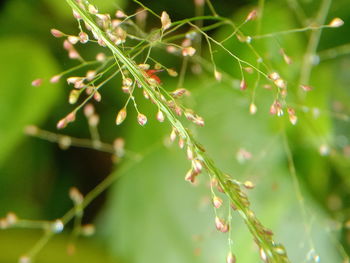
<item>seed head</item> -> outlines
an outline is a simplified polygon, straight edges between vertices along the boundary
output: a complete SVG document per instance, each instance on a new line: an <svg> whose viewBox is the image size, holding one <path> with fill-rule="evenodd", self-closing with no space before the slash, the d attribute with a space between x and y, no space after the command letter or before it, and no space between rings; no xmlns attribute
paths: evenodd
<svg viewBox="0 0 350 263"><path fill-rule="evenodd" d="M53 36L57 38L63 37L65 34L60 31L56 29L51 29L51 31L50 31Z"/></svg>
<svg viewBox="0 0 350 263"><path fill-rule="evenodd" d="M126 118L127 116L127 112L125 107L121 109L118 113L116 119L116 125L120 125Z"/></svg>
<svg viewBox="0 0 350 263"><path fill-rule="evenodd" d="M342 26L343 24L344 26L344 21L340 18L337 17L333 19L329 24L330 27L337 28Z"/></svg>
<svg viewBox="0 0 350 263"><path fill-rule="evenodd" d="M171 20L167 12L163 11L161 16L162 30L166 30L166 29L170 28L171 24Z"/></svg>
<svg viewBox="0 0 350 263"><path fill-rule="evenodd" d="M144 114L140 113L138 113L137 120L140 125L143 126L147 123L147 118Z"/></svg>

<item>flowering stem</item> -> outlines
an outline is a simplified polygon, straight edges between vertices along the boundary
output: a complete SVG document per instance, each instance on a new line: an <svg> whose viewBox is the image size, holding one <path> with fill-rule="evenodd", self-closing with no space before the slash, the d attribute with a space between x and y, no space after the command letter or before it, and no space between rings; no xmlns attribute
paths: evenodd
<svg viewBox="0 0 350 263"><path fill-rule="evenodd" d="M217 168L213 161L209 157L205 151L192 136L189 130L186 129L173 112L166 102L159 98L159 93L157 88L150 84L147 77L141 69L137 66L135 62L131 59L117 46L111 41L107 35L96 23L88 11L86 11L83 5L79 5L76 0L66 0L70 6L91 29L95 36L102 41L103 41L118 61L125 69L129 71L138 84L143 87L151 99L158 107L162 111L181 140L185 142L188 147L191 147L196 157L211 176L217 179L221 187L230 200L234 205L248 227L256 242L260 249L260 253L263 260L270 263L279 263L290 262L282 245L276 244L272 238L271 232L260 223L249 206L249 202L246 195L242 191L238 182L232 179Z"/></svg>

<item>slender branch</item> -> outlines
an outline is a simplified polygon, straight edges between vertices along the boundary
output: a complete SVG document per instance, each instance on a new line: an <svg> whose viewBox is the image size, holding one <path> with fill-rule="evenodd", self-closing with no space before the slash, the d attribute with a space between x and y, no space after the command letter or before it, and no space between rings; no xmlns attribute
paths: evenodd
<svg viewBox="0 0 350 263"><path fill-rule="evenodd" d="M271 234L260 222L252 211L246 194L242 191L238 182L232 179L217 168L213 161L209 157L205 151L196 140L192 137L191 133L187 130L165 102L159 98L158 90L155 86L150 84L147 77L141 69L137 66L135 62L128 57L110 40L105 32L101 30L92 17L87 11L74 0L66 0L73 10L80 15L82 19L92 30L95 36L104 42L113 54L119 61L130 73L138 83L155 103L164 114L181 139L187 144L187 146L192 148L197 160L201 162L209 174L217 179L220 185L230 200L235 206L242 217L260 249L262 259L266 262L279 263L290 262L282 245L274 243Z"/></svg>

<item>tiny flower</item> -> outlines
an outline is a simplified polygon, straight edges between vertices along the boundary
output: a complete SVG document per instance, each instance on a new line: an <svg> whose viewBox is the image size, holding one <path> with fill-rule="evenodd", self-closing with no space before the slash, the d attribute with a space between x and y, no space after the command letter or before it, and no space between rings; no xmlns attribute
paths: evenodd
<svg viewBox="0 0 350 263"><path fill-rule="evenodd" d="M56 83L60 80L61 76L60 75L57 75L53 76L50 80L51 83Z"/></svg>
<svg viewBox="0 0 350 263"><path fill-rule="evenodd" d="M80 41L80 38L76 36L70 36L69 35L68 40L72 45L74 45Z"/></svg>
<svg viewBox="0 0 350 263"><path fill-rule="evenodd" d="M165 118L163 113L160 109L157 113L157 116L156 117L159 122L164 122Z"/></svg>
<svg viewBox="0 0 350 263"><path fill-rule="evenodd" d="M280 75L276 72L273 72L267 76L272 80L276 80L280 79Z"/></svg>
<svg viewBox="0 0 350 263"><path fill-rule="evenodd" d="M344 21L340 18L337 17L333 19L329 24L329 26L334 28L341 27L343 24L344 26Z"/></svg>
<svg viewBox="0 0 350 263"><path fill-rule="evenodd" d="M133 82L131 78L124 78L123 80L123 84L124 86L128 86L128 87L132 86Z"/></svg>
<svg viewBox="0 0 350 263"><path fill-rule="evenodd" d="M182 51L182 55L185 56L192 56L196 53L196 49L194 49L194 48L190 46L190 47L183 48Z"/></svg>
<svg viewBox="0 0 350 263"><path fill-rule="evenodd" d="M257 10L252 10L247 16L245 21L248 21L256 19L257 15Z"/></svg>
<svg viewBox="0 0 350 263"><path fill-rule="evenodd" d="M66 127L68 123L66 119L64 118L62 119L58 122L56 126L58 130L59 129L62 129Z"/></svg>
<svg viewBox="0 0 350 263"><path fill-rule="evenodd" d="M101 94L97 91L96 91L93 96L93 98L96 100L94 101L100 102L102 98Z"/></svg>
<svg viewBox="0 0 350 263"><path fill-rule="evenodd" d="M35 87L38 87L42 85L43 80L41 79L36 79L32 81L31 85Z"/></svg>
<svg viewBox="0 0 350 263"><path fill-rule="evenodd" d="M193 169L197 174L201 173L202 169L203 169L202 162L200 160L196 159L192 161L192 165Z"/></svg>
<svg viewBox="0 0 350 263"><path fill-rule="evenodd" d="M179 138L178 144L180 149L183 149L185 144L185 140L184 142L183 138Z"/></svg>
<svg viewBox="0 0 350 263"><path fill-rule="evenodd" d="M123 11L119 10L117 10L115 16L118 18L123 18L127 17L125 13Z"/></svg>
<svg viewBox="0 0 350 263"><path fill-rule="evenodd" d="M78 101L81 91L79 90L72 90L70 93L69 98L69 102L70 104L74 104Z"/></svg>
<svg viewBox="0 0 350 263"><path fill-rule="evenodd" d="M98 12L98 10L94 5L90 4L88 6L88 10L90 14L97 14Z"/></svg>
<svg viewBox="0 0 350 263"><path fill-rule="evenodd" d="M226 259L226 263L235 263L236 262L236 258L233 254L232 252L229 252Z"/></svg>
<svg viewBox="0 0 350 263"><path fill-rule="evenodd" d="M87 33L83 32L80 32L79 35L79 41L83 44L87 43L89 41L89 37Z"/></svg>
<svg viewBox="0 0 350 263"><path fill-rule="evenodd" d="M147 118L144 114L140 113L138 113L137 120L140 125L143 126L147 123Z"/></svg>
<svg viewBox="0 0 350 263"><path fill-rule="evenodd" d="M294 125L296 124L298 119L297 118L296 113L295 115L295 110L292 108L288 108L287 110L289 117L290 122Z"/></svg>
<svg viewBox="0 0 350 263"><path fill-rule="evenodd" d="M171 20L167 12L163 11L161 17L162 29L164 30L168 29L171 25Z"/></svg>
<svg viewBox="0 0 350 263"><path fill-rule="evenodd" d="M172 77L177 77L178 75L178 74L175 70L171 69L167 69L167 73Z"/></svg>
<svg viewBox="0 0 350 263"><path fill-rule="evenodd" d="M218 217L216 217L215 220L215 225L218 231L223 232L223 233L228 232L229 228L228 224L222 219L221 219Z"/></svg>
<svg viewBox="0 0 350 263"><path fill-rule="evenodd" d="M195 179L198 174L193 171L193 169L191 169L186 173L185 180L192 183L196 182L195 181Z"/></svg>
<svg viewBox="0 0 350 263"><path fill-rule="evenodd" d="M170 139L173 143L174 142L177 136L176 130L174 129L172 129L172 131L170 135Z"/></svg>
<svg viewBox="0 0 350 263"><path fill-rule="evenodd" d="M250 114L252 114L252 115L256 114L257 110L257 106L253 103L251 103L249 109Z"/></svg>
<svg viewBox="0 0 350 263"><path fill-rule="evenodd" d="M242 90L246 90L247 88L247 84L245 80L243 80L245 79L241 80L240 85L240 89Z"/></svg>
<svg viewBox="0 0 350 263"><path fill-rule="evenodd" d="M274 81L275 85L279 88L284 89L286 88L286 82L282 79L280 78Z"/></svg>
<svg viewBox="0 0 350 263"><path fill-rule="evenodd" d="M192 149L189 145L187 148L187 157L189 160L193 160L194 158L194 154Z"/></svg>
<svg viewBox="0 0 350 263"><path fill-rule="evenodd" d="M69 123L74 122L76 118L76 116L75 112L72 112L68 114L65 118L68 124Z"/></svg>
<svg viewBox="0 0 350 263"><path fill-rule="evenodd" d="M51 29L51 31L50 31L53 36L57 38L63 37L65 34L60 31L56 29Z"/></svg>
<svg viewBox="0 0 350 263"><path fill-rule="evenodd" d="M214 207L218 209L219 208L222 206L223 202L224 201L220 198L216 196L213 198L213 203Z"/></svg>
<svg viewBox="0 0 350 263"><path fill-rule="evenodd" d="M116 118L116 125L120 125L126 118L127 116L127 112L125 107L119 111Z"/></svg>

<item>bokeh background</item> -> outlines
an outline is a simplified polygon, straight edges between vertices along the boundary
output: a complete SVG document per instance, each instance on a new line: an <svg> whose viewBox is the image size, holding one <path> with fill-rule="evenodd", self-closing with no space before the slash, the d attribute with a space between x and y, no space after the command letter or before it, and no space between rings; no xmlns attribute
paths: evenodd
<svg viewBox="0 0 350 263"><path fill-rule="evenodd" d="M103 141L111 143L119 136L125 139L128 152L122 164L113 163L111 155L92 150L72 147L64 151L56 144L27 136L23 132L25 125L34 124L45 130L56 132L56 122L73 109L66 100L70 89L63 81L53 85L47 80L54 75L78 63L69 59L62 47L63 40L52 38L50 28L57 28L72 34L79 32L67 4L62 0L8 0L0 3L0 217L13 210L20 218L53 220L60 217L73 206L68 195L70 187L75 186L86 194L112 172L121 177L112 187L98 197L85 211L83 222L96 224L96 235L91 238L79 238L75 255L67 255L66 248L72 226L68 225L65 232L52 239L38 256L37 262L104 262L137 263L160 262L174 263L197 262L223 262L228 251L227 237L214 229L214 217L207 180L202 177L199 185L195 187L182 180L189 166L183 154L175 145L169 146L163 142L170 132L169 124L158 124L153 117L157 109L140 99L141 110L149 116L149 124L142 128L138 126L133 112L121 127L115 127L115 116L127 98L120 92L118 79L105 86L102 91L102 102L94 104L100 117L99 129ZM277 118L268 114L273 98L272 93L262 88L266 81L262 80L256 91L257 115L248 114L252 91L241 92L238 87L239 69L236 62L219 49L214 53L218 67L230 76L219 84L209 72L191 73L191 63L184 85L193 94L183 102L206 118L205 128L197 128L188 123L220 168L239 180L251 180L258 186L249 193L254 210L265 225L274 230L277 240L285 244L292 262L311 262L314 255L319 254L322 262L342 262L350 247L349 217L350 177L349 93L350 77L350 8L347 0L332 1L326 23L334 17L341 17L346 23L341 29L324 29L317 51L317 63L312 72L310 84L315 90L302 97L296 85L302 69L301 65L310 32L290 34L253 42L268 64L280 72L290 82L289 101L296 109L299 120L296 126L289 125L287 117ZM323 1L301 0L267 1L261 27L262 33L267 33L302 27L311 23ZM0 230L0 262L16 262L19 256L32 247L43 232L27 229ZM257 250L239 216L233 215L234 252L240 262L259 262ZM141 1L159 14L165 9L174 21L195 15L194 3L188 0ZM240 22L250 10L258 5L257 1L228 1L218 0L213 3L219 14ZM140 7L131 0L91 0L104 12L113 12L117 8L123 8L128 15ZM286 135L294 159L306 212L305 218L289 168L282 134ZM89 131L85 117L80 113L76 122L65 129L62 133L81 138L89 138ZM226 45L243 59L254 62L254 53L245 45L232 38ZM180 70L181 60L162 51L154 51L154 56L167 66ZM91 45L78 49L84 57L92 59L101 48ZM163 74L162 80L167 91L175 89L178 81ZM243 149L253 154L250 160L241 163L236 153ZM293 60L293 65L286 65L279 51L282 46ZM210 32L211 36L221 38L230 32L224 27ZM29 84L36 78L45 78L44 85L35 88ZM159 21L149 18L147 28L159 27ZM256 24L241 28L245 32L254 32ZM248 80L248 86L252 87L257 75L252 75ZM202 52L204 58L210 58L205 43ZM304 12L295 7L297 2Z"/></svg>

